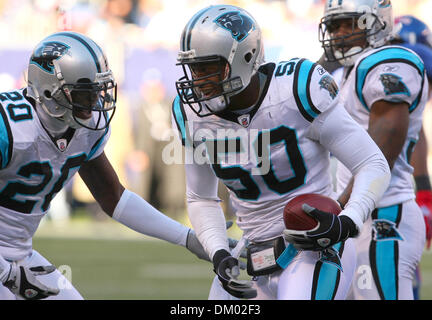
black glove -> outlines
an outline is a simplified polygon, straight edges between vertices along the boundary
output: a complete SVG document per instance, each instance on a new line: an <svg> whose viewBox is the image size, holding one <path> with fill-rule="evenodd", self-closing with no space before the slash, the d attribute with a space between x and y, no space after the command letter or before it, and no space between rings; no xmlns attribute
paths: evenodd
<svg viewBox="0 0 432 320"><path fill-rule="evenodd" d="M253 287L252 282L247 280L236 280L240 273L239 266L239 261L231 255L228 251L224 250L218 250L214 255L213 259L214 271L218 277L224 289L233 296L238 298L249 299L257 297L257 291Z"/></svg>
<svg viewBox="0 0 432 320"><path fill-rule="evenodd" d="M350 237L354 237L359 233L355 224L349 217L343 215L339 216L334 214L322 211L312 207L307 204L303 204L301 209L316 220L317 220L318 224L314 229L302 231L288 229L284 230L284 238L289 242L293 244L296 249L303 250L320 251L328 248L339 242L344 241Z"/></svg>

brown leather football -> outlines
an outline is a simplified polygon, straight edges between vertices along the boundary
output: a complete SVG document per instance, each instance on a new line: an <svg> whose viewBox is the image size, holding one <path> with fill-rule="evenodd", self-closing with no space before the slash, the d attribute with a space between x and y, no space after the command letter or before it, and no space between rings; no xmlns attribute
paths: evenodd
<svg viewBox="0 0 432 320"><path fill-rule="evenodd" d="M338 202L328 197L323 195L310 193L311 194L303 194L296 197L290 200L285 206L283 214L284 216L284 221L286 229L299 230L309 230L315 228L317 224L317 221L302 210L302 205L305 203L319 210L331 213L338 215L342 209L338 203Z"/></svg>

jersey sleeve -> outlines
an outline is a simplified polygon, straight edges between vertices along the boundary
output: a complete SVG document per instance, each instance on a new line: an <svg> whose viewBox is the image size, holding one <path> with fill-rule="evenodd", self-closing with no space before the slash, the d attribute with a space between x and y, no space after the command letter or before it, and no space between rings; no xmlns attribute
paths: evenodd
<svg viewBox="0 0 432 320"><path fill-rule="evenodd" d="M101 155L109 139L111 133L111 129L110 126L104 130L103 133L96 141L93 145L89 154L86 160L87 161L89 161L96 158Z"/></svg>
<svg viewBox="0 0 432 320"><path fill-rule="evenodd" d="M420 100L425 77L425 68L422 60L415 54L405 49L392 47L377 52L367 57L359 63L356 76L356 92L359 99L365 108L369 111L372 105L377 101L382 100L397 103L407 103L410 107L410 112L416 108Z"/></svg>
<svg viewBox="0 0 432 320"><path fill-rule="evenodd" d="M386 159L379 148L366 131L357 123L352 118L347 112L342 104L338 103L334 107L323 113L312 123L309 133L314 135L316 140L328 150L341 162L347 167L355 178L352 192L343 212L341 213L350 217L355 223L360 230L362 225L368 218L387 188L390 180L390 169Z"/></svg>
<svg viewBox="0 0 432 320"><path fill-rule="evenodd" d="M303 117L310 122L311 122L320 114L325 111L331 106L338 95L339 89L333 77L321 66L306 59L301 59L296 65L293 84L293 94L298 108Z"/></svg>
<svg viewBox="0 0 432 320"><path fill-rule="evenodd" d="M4 169L9 163L12 157L13 145L13 138L8 119L2 105L0 103L0 169Z"/></svg>
<svg viewBox="0 0 432 320"><path fill-rule="evenodd" d="M172 106L172 127L175 132L177 132L183 146L191 146L193 145L188 126L188 121L186 113L184 109L184 106L181 101L178 95L174 100Z"/></svg>
<svg viewBox="0 0 432 320"><path fill-rule="evenodd" d="M432 82L432 48L421 43L412 44L404 43L405 44L401 44L401 46L407 47L415 52L420 56L424 63L427 75L429 79L429 82Z"/></svg>

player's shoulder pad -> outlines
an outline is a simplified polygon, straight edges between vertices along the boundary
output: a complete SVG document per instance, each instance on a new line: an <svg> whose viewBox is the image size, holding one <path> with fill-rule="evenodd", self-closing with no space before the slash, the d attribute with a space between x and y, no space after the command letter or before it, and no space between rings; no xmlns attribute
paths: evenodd
<svg viewBox="0 0 432 320"><path fill-rule="evenodd" d="M111 133L111 129L109 125L105 130L97 132L100 134L100 138L99 136L96 141L93 145L86 159L86 161L88 161L95 158L95 154L96 154L102 150L106 144L109 138Z"/></svg>
<svg viewBox="0 0 432 320"><path fill-rule="evenodd" d="M193 145L188 126L188 115L184 105L181 100L177 95L172 104L172 116L179 132L179 134L183 146L189 145Z"/></svg>
<svg viewBox="0 0 432 320"><path fill-rule="evenodd" d="M333 100L337 97L339 90L338 86L331 75L319 64L306 59L300 59L295 68L293 86L293 93L297 107L305 119L311 122L320 114L328 109L332 104Z"/></svg>
<svg viewBox="0 0 432 320"><path fill-rule="evenodd" d="M432 47L427 46L421 43L411 44L407 43L403 43L399 45L407 48L410 49L420 56L424 63L427 75L428 75L429 81L430 82L432 82Z"/></svg>
<svg viewBox="0 0 432 320"><path fill-rule="evenodd" d="M8 112L5 106L5 102L7 102L11 96L9 93L1 93L0 96L0 169L5 168L9 163L12 157L13 149L13 136L11 128L9 121ZM13 108L9 108L9 114L14 111Z"/></svg>
<svg viewBox="0 0 432 320"><path fill-rule="evenodd" d="M282 102L293 98L294 102L291 108L296 108L307 121L311 122L321 113L329 107L337 96L339 91L338 87L332 76L320 65L309 60L300 58L295 58L288 61L283 61L278 63L275 69L274 75L274 79L278 86L279 98Z"/></svg>
<svg viewBox="0 0 432 320"><path fill-rule="evenodd" d="M401 46L386 46L386 47L372 51L362 56L356 66L356 78L355 80L356 94L363 105L367 110L368 107L363 94L363 90L366 84L368 75L370 74L380 66L388 64L398 64L407 66L420 77L422 87L425 77L425 67L423 61L416 53L411 50ZM388 77L397 77L394 79L387 79L385 74L382 75L382 81L387 82L391 80L392 83L401 78L396 73L394 67L391 71L389 68Z"/></svg>

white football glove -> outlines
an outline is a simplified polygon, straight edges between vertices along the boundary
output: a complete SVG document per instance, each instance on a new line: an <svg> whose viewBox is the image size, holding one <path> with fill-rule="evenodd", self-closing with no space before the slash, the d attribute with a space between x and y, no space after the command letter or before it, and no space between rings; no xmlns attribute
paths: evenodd
<svg viewBox="0 0 432 320"><path fill-rule="evenodd" d="M27 300L34 300L43 299L53 295L57 295L59 293L59 289L49 287L40 282L36 277L40 275L45 275L57 270L53 265L45 266L28 267L20 266L14 261L10 266L9 274L3 284L6 287L14 294Z"/></svg>

